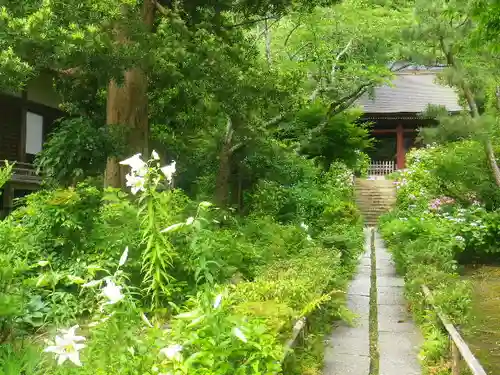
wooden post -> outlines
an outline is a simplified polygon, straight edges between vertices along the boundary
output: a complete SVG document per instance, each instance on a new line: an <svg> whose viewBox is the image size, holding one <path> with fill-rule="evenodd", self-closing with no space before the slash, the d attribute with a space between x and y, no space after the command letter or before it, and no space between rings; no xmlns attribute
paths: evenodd
<svg viewBox="0 0 500 375"><path fill-rule="evenodd" d="M396 131L397 135L397 169L404 169L405 165L405 159L404 138L404 129L402 125L398 123Z"/></svg>
<svg viewBox="0 0 500 375"><path fill-rule="evenodd" d="M27 91L23 89L22 93L21 110L21 124L19 145L18 156L18 160L21 162L26 162L26 141L27 123L26 125L27 117Z"/></svg>
<svg viewBox="0 0 500 375"><path fill-rule="evenodd" d="M451 337L450 336L451 354L452 359L451 357L452 362L451 367L452 365L451 371L452 369L452 375L460 375L460 354L458 349L455 343Z"/></svg>

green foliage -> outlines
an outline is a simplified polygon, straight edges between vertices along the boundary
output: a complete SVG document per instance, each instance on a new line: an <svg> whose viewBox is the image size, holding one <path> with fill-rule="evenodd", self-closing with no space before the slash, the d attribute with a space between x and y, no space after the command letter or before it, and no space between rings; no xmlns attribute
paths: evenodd
<svg viewBox="0 0 500 375"><path fill-rule="evenodd" d="M154 368L179 374L184 372L260 374L280 372L285 342L296 319L313 314L327 305L331 317L348 319L342 291L362 248L362 234L359 216L353 205L352 172L342 164L336 162L328 173L322 173L306 159L296 165L297 174L308 178L294 184L286 201L280 201L286 209L268 209L269 201L259 202L266 194L252 196L253 211L247 217L237 217L206 202L195 204L180 191L169 187L174 165L160 171L157 155L153 152L153 159L145 163L136 156L123 163L134 166L127 179L137 197L133 200L117 189L100 189L83 183L71 188L40 191L27 197L24 205L0 224L0 298L4 307L0 312L2 338L10 344L0 348L0 358L7 358L17 366L31 366L31 357L12 357L10 342L17 344L16 337L27 337L38 346L35 334L39 328L50 331L79 322L83 323L82 335L87 337L87 347L80 353L84 367L58 366L46 355L38 364L38 369L26 368L26 375L38 375L38 370L60 375L85 374L146 373ZM173 360L161 353L161 348L182 345L182 358ZM143 315L143 310L153 317L154 327ZM222 296L214 304L216 290L222 290ZM111 351L111 342L120 342L120 347ZM165 336L159 327L168 326L169 334ZM292 181L297 177L288 175L287 180Z"/></svg>
<svg viewBox="0 0 500 375"><path fill-rule="evenodd" d="M395 176L398 189L396 209L381 219L381 230L392 251L397 267L406 277L406 293L417 321L421 325L425 340L421 350L421 357L427 373L447 374L448 341L435 312L423 295L422 286L427 285L432 293L435 306L459 326L469 321L471 305L471 287L460 275L462 264L477 262L494 262L498 261L497 230L500 219L496 206L496 192L490 181L491 177L479 143L471 140L459 141L412 152L408 157L409 168Z"/></svg>
<svg viewBox="0 0 500 375"><path fill-rule="evenodd" d="M45 145L42 151L37 157L35 163L46 179L50 182L65 185L73 185L88 176L96 177L103 173L107 156L119 153L116 138L110 135L106 129L83 118L68 118L60 121L59 125Z"/></svg>
<svg viewBox="0 0 500 375"><path fill-rule="evenodd" d="M337 7L318 7L309 14L293 14L282 21L273 35L271 48L274 53L273 60L277 64L281 64L288 69L293 68L302 72L304 76L304 84L312 88L311 100L317 97L324 98L327 103L332 103L332 111L338 106L343 106L346 102L352 104L351 98L355 98L367 88L384 82L391 76L389 62L400 59L399 51L401 40L400 34L408 19L404 12L375 5L367 1L344 1ZM363 19L367 22L360 23L358 19Z"/></svg>
<svg viewBox="0 0 500 375"><path fill-rule="evenodd" d="M0 225L0 298L12 298L0 319L13 344L0 348L0 359L13 364L7 371L29 375L124 374L267 374L280 372L284 343L297 317L323 315L330 318L350 318L340 297L362 247L361 221L353 201L352 169L363 170L367 163L362 151L370 145L367 127L360 124L358 110L342 111L371 86L387 81L391 74L387 61L399 57L399 30L408 22L401 11L354 0L329 8L332 1L226 1L209 4L205 2L139 2L127 0L82 1L76 8L66 0L5 2L0 9L0 61L0 87L23 88L31 76L48 68L55 74L55 85L64 102L61 106L73 117L62 120L36 161L50 186L72 186L43 190L26 198L23 205ZM87 182L101 174L106 158L129 153L125 128L119 135L105 129L107 88L111 79L122 85L125 71L140 70L147 78L151 137L163 160L175 160L181 165L172 190L171 175L162 176L158 157L126 176L134 197L116 189L102 189ZM83 367L56 364L47 352L41 360L16 344L29 341L40 351L39 331L52 336L57 328L72 326L78 321L87 346L81 352ZM228 206L218 208L209 204L218 186L217 174L227 169ZM259 54L261 20L255 17L267 17L272 30L270 60ZM139 9L145 5L156 5L153 25L146 25ZM123 111L141 117L134 86L128 107ZM113 281L120 300L108 300L106 289ZM181 344L180 357L162 349ZM320 331L314 331L316 347L322 347ZM217 291L223 293L221 307L215 305ZM143 315L152 316L152 325Z"/></svg>
<svg viewBox="0 0 500 375"><path fill-rule="evenodd" d="M12 174L13 166L13 165L8 163L6 160L3 168L0 168L0 188L8 181L10 180Z"/></svg>
<svg viewBox="0 0 500 375"><path fill-rule="evenodd" d="M360 159L360 152L371 146L368 124L358 122L362 112L355 110L350 110L331 117L327 116L328 108L322 104L316 103L298 112L291 123L280 125L278 134L279 138L291 143L299 143L301 154L313 159L326 170L336 161L345 163L348 167L354 168Z"/></svg>

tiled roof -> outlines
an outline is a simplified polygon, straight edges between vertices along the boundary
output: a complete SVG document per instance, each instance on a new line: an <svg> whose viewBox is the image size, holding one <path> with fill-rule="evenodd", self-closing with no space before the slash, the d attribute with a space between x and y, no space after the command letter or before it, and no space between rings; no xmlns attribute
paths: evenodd
<svg viewBox="0 0 500 375"><path fill-rule="evenodd" d="M393 86L386 85L375 88L373 100L366 93L355 102L355 105L361 106L366 114L387 113L419 113L424 112L429 104L445 106L448 111L453 112L461 111L462 107L458 104L459 99L457 94L453 88L436 83L436 74L428 72L407 72L396 75L392 83Z"/></svg>

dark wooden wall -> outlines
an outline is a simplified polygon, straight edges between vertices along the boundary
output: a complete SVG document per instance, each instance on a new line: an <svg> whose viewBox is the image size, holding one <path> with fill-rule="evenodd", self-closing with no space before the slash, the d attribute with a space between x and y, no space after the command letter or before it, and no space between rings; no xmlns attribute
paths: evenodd
<svg viewBox="0 0 500 375"><path fill-rule="evenodd" d="M62 111L36 103L17 97L0 94L0 160L14 160L30 162L33 160L25 160L24 149L24 142L22 130L25 118L26 110L43 116L44 138L44 143L53 129L55 120L65 115Z"/></svg>
<svg viewBox="0 0 500 375"><path fill-rule="evenodd" d="M18 98L14 98L4 95L0 95L0 160L18 160L20 153L21 129L22 113L21 100Z"/></svg>

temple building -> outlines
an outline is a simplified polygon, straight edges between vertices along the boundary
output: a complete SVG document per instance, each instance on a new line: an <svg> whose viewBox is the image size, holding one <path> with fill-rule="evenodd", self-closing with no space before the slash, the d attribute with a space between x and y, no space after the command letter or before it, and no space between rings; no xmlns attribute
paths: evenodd
<svg viewBox="0 0 500 375"><path fill-rule="evenodd" d="M405 168L405 156L409 149L416 146L416 138L419 128L434 125L435 121L431 119L427 119L422 115L430 105L444 106L451 113L457 113L463 110L457 92L451 87L443 85L437 82L437 73L443 69L442 67L431 67L411 66L397 72L391 84L375 87L373 95L365 94L357 100L356 105L361 107L364 112L363 120L373 123L372 134L376 141L373 149L368 151L372 161L369 174L376 175L382 175L390 173L395 170Z"/></svg>

